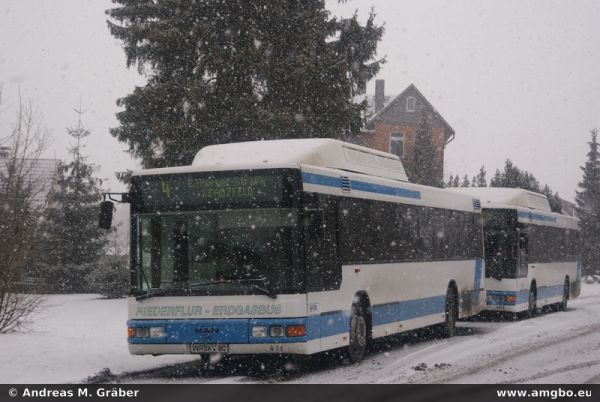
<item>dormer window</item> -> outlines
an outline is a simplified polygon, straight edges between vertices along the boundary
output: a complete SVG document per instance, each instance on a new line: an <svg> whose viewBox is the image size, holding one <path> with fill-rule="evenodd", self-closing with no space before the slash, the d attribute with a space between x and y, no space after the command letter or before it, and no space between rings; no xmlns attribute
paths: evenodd
<svg viewBox="0 0 600 402"><path fill-rule="evenodd" d="M409 112L415 112L416 108L416 101L415 97L411 96L408 96L406 102L406 111Z"/></svg>

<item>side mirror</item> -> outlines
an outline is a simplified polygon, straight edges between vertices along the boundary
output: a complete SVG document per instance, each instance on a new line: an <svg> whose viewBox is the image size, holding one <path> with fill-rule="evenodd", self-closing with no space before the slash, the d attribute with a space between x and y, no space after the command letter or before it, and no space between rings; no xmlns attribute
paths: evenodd
<svg viewBox="0 0 600 402"><path fill-rule="evenodd" d="M99 226L100 229L110 229L112 225L112 222L114 206L113 202L109 201L104 201L100 203Z"/></svg>
<svg viewBox="0 0 600 402"><path fill-rule="evenodd" d="M306 229L307 233L310 238L321 238L324 236L324 232L323 227L324 223L323 210L309 210L306 217L305 224Z"/></svg>

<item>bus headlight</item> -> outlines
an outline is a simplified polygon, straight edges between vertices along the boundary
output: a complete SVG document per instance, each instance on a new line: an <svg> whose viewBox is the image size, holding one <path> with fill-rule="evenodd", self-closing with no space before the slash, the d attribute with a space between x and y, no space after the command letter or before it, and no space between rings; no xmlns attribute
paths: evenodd
<svg viewBox="0 0 600 402"><path fill-rule="evenodd" d="M285 336L284 327L279 325L277 326L270 326L269 331L269 336L272 337L281 337Z"/></svg>
<svg viewBox="0 0 600 402"><path fill-rule="evenodd" d="M164 327L150 327L149 330L149 335L151 338L155 338L162 337L166 336L166 332Z"/></svg>
<svg viewBox="0 0 600 402"><path fill-rule="evenodd" d="M147 327L137 327L139 328L135 328L135 337L138 338L145 338L149 337L149 328Z"/></svg>
<svg viewBox="0 0 600 402"><path fill-rule="evenodd" d="M266 326L253 326L252 329L252 337L257 338L265 338L267 335L267 330Z"/></svg>
<svg viewBox="0 0 600 402"><path fill-rule="evenodd" d="M157 338L166 336L166 331L164 327L128 327L128 338Z"/></svg>

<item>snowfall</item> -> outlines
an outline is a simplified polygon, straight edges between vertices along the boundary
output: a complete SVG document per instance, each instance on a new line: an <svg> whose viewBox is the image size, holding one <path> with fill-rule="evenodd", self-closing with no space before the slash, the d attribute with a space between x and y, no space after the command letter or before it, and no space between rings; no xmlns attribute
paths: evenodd
<svg viewBox="0 0 600 402"><path fill-rule="evenodd" d="M459 322L458 336L450 339L441 339L429 336L422 330L375 342L362 364L351 365L345 359L323 355L292 361L263 358L257 360L247 357L223 359L206 365L195 356L133 356L128 353L126 338L126 299L108 300L95 295L46 295L42 307L24 332L0 335L0 384L107 382L138 383L259 383L269 382L304 383L593 383L600 383L600 284L584 284L579 298L570 301L568 311L548 313L532 319L495 321L475 320Z"/></svg>

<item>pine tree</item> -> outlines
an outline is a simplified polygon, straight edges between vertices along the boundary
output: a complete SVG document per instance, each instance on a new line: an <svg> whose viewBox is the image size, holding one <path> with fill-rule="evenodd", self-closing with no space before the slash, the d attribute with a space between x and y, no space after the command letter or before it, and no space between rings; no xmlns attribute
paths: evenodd
<svg viewBox="0 0 600 402"><path fill-rule="evenodd" d="M413 161L412 167L408 169L409 177L410 181L419 184L431 186L442 187L442 183L439 182L438 177L440 176L439 172L441 168L438 164L435 157L436 151L433 142L433 136L430 121L431 118L429 110L423 108L417 128L415 138ZM458 174L455 179L458 179Z"/></svg>
<svg viewBox="0 0 600 402"><path fill-rule="evenodd" d="M85 161L86 158L82 155L83 139L90 135L90 131L84 128L81 121L82 109L77 111L79 118L76 127L67 129L68 134L76 140L75 145L68 150L72 156L72 162L60 164L56 183L49 195L49 207L46 212L43 227L45 239L45 257L42 273L54 291L75 292L87 291L85 276L94 269L94 265L101 256L107 242L106 234L97 227L97 205L101 199L100 180L94 177L94 167Z"/></svg>
<svg viewBox="0 0 600 402"><path fill-rule="evenodd" d="M538 180L529 172L521 170L508 159L505 162L504 172L497 170L490 183L491 187L519 188L539 193L544 193L547 197L552 212L562 213L562 207L558 193L553 193L549 186L546 186L542 189Z"/></svg>
<svg viewBox="0 0 600 402"><path fill-rule="evenodd" d="M550 187L546 184L540 192L546 196L550 205L551 210L555 212L562 212L562 205L559 194L552 191Z"/></svg>
<svg viewBox="0 0 600 402"><path fill-rule="evenodd" d="M456 187L456 188L460 186L459 179L459 175L457 175L459 174L455 175L454 180L451 187Z"/></svg>
<svg viewBox="0 0 600 402"><path fill-rule="evenodd" d="M363 27L356 16L342 20L330 17L323 0L241 1L219 0L214 1L162 0L114 0L118 7L107 10L111 34L123 42L128 66L136 65L147 78L147 84L117 102L124 110L117 115L121 126L111 129L111 134L127 144L133 156L140 157L145 168L189 164L197 151L205 145L252 140L290 138L337 137L357 133L362 126L366 102L355 103L353 98L369 79L375 76L384 60L375 60L376 47L383 34L383 28L375 25L373 13Z"/></svg>
<svg viewBox="0 0 600 402"><path fill-rule="evenodd" d="M582 265L584 274L598 273L600 269L600 225L600 155L598 147L597 136L598 131L595 129L591 131L591 141L588 143L590 148L585 165L581 168L583 172L583 176L582 181L577 185L581 190L576 192L577 213L580 223L580 241Z"/></svg>
<svg viewBox="0 0 600 402"><path fill-rule="evenodd" d="M487 187L487 183L486 176L487 173L484 166L483 165L480 169L479 173L475 177L475 184L472 186L481 187Z"/></svg>
<svg viewBox="0 0 600 402"><path fill-rule="evenodd" d="M454 176L451 174L447 183L445 187L449 188L453 187L453 184Z"/></svg>
<svg viewBox="0 0 600 402"><path fill-rule="evenodd" d="M461 187L470 187L470 182L467 174L465 174L463 178L463 180L461 184Z"/></svg>

